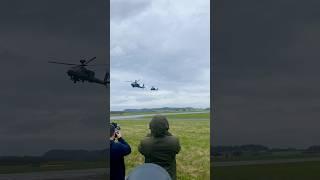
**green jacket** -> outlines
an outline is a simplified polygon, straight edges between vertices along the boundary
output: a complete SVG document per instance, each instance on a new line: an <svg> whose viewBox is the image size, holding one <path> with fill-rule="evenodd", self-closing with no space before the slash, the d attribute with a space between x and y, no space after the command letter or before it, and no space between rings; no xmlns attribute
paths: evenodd
<svg viewBox="0 0 320 180"><path fill-rule="evenodd" d="M161 166L162 167L167 170L168 174L169 173L173 180L176 180L176 154L178 154L180 150L180 146L179 139L168 132L166 132L166 135L159 137L152 136L151 134L147 135L143 140L141 140L139 147L139 151L145 158L145 163L154 163Z"/></svg>

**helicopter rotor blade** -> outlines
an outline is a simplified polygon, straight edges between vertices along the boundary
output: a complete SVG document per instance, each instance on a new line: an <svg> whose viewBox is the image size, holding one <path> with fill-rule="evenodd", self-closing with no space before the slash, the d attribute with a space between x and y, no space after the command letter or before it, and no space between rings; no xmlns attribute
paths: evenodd
<svg viewBox="0 0 320 180"><path fill-rule="evenodd" d="M67 63L60 62L54 61L48 61L48 63L60 64L65 65L77 65L79 64Z"/></svg>
<svg viewBox="0 0 320 180"><path fill-rule="evenodd" d="M89 66L106 66L108 64L92 64L90 65L86 65Z"/></svg>
<svg viewBox="0 0 320 180"><path fill-rule="evenodd" d="M84 64L86 65L95 59L96 59L96 57L92 57L92 58L85 62Z"/></svg>

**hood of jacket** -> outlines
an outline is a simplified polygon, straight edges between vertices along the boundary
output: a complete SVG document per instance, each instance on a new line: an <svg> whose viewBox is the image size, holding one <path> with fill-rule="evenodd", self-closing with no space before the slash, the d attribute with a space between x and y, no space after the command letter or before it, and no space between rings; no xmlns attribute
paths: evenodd
<svg viewBox="0 0 320 180"><path fill-rule="evenodd" d="M162 115L157 115L153 117L149 124L149 127L151 131L151 135L155 137L160 137L168 135L172 135L168 132L169 128L169 124L168 121L166 117Z"/></svg>

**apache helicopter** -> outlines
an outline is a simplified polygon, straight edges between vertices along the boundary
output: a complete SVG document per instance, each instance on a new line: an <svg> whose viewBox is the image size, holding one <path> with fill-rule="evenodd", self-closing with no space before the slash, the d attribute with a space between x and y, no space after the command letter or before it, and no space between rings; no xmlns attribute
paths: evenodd
<svg viewBox="0 0 320 180"><path fill-rule="evenodd" d="M97 58L95 57L94 57L88 60L82 59L80 60L80 64L67 63L54 61L49 61L49 63L59 64L66 65L70 65L74 66L70 68L67 72L68 75L74 83L79 82L77 81L82 81L82 82L86 81L94 83L96 83L104 85L110 84L110 74L107 72L103 81L95 77L95 72L87 69L86 70L85 66L94 66L92 65L87 65L95 59Z"/></svg>
<svg viewBox="0 0 320 180"><path fill-rule="evenodd" d="M133 81L132 83L132 81L128 81L126 82L131 82L131 84L132 88L143 88L144 89L145 88L144 83L141 87L140 83L137 83L141 80L137 80Z"/></svg>
<svg viewBox="0 0 320 180"><path fill-rule="evenodd" d="M153 85L150 90L153 91L158 91L158 88L155 88Z"/></svg>

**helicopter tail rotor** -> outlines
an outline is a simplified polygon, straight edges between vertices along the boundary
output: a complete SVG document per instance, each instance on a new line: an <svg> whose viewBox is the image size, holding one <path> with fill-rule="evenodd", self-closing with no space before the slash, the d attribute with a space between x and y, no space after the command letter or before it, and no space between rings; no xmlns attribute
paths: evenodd
<svg viewBox="0 0 320 180"><path fill-rule="evenodd" d="M108 72L107 71L104 79L104 83L106 84L110 84L110 73Z"/></svg>

